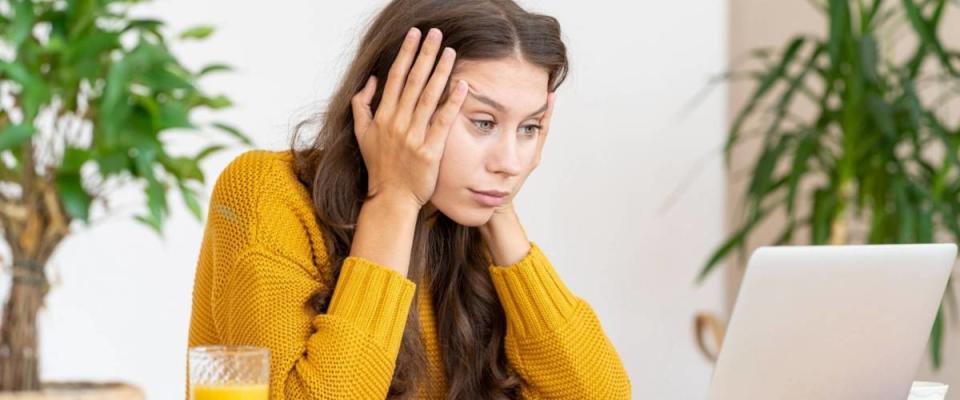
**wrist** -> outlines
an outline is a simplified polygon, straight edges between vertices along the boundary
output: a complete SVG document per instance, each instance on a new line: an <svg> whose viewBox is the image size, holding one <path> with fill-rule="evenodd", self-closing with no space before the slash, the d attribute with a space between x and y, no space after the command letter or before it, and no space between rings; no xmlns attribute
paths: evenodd
<svg viewBox="0 0 960 400"><path fill-rule="evenodd" d="M349 256L361 257L395 270L406 277L408 270L415 227L420 207L401 196L399 197L384 192L364 202L359 213Z"/></svg>
<svg viewBox="0 0 960 400"><path fill-rule="evenodd" d="M411 217L410 216L416 217L419 213L422 207L412 195L406 195L398 191L383 191L367 199L364 203L361 209L375 209L380 211L379 214L387 213L391 215Z"/></svg>
<svg viewBox="0 0 960 400"><path fill-rule="evenodd" d="M516 214L511 212L500 215L496 215L486 224L479 227L479 231L489 251L494 263L501 266L510 265L521 260L530 251L530 243L522 226Z"/></svg>

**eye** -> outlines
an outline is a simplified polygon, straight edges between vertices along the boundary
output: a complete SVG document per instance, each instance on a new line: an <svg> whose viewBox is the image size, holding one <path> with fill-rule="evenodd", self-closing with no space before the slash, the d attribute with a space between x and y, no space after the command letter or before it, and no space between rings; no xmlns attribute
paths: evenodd
<svg viewBox="0 0 960 400"><path fill-rule="evenodd" d="M490 120L471 120L471 121L474 125L475 126L482 131L485 131L492 130L495 125L494 121Z"/></svg>
<svg viewBox="0 0 960 400"><path fill-rule="evenodd" d="M526 125L521 127L521 130L527 129L523 132L528 136L535 136L539 133L542 128L542 126L537 124L529 124L531 125Z"/></svg>

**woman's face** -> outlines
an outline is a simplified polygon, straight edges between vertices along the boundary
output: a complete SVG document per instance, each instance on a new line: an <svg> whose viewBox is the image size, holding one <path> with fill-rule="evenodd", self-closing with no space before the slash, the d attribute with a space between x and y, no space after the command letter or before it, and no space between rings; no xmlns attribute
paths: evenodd
<svg viewBox="0 0 960 400"><path fill-rule="evenodd" d="M548 91L548 76L547 71L528 62L511 57L497 60L463 60L458 62L451 75L451 83L463 78L469 85L468 94L447 139L440 167L437 187L427 206L428 212L439 211L457 223L467 226L481 226L489 220L497 206L483 201L473 191L497 191L509 193L502 200L510 201L533 169L537 157L541 120L546 110Z"/></svg>

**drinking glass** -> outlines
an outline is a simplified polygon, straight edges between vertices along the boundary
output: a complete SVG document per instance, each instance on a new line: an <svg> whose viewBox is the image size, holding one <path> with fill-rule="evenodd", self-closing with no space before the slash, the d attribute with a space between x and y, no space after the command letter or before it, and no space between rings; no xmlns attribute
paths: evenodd
<svg viewBox="0 0 960 400"><path fill-rule="evenodd" d="M189 349L189 376L190 400L269 400L269 350L252 346L230 346L216 345L214 346L194 346Z"/></svg>

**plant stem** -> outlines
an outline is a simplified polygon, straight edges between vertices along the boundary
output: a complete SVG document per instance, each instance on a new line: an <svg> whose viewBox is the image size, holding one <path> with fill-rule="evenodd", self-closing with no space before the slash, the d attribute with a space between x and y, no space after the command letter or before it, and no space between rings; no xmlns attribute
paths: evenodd
<svg viewBox="0 0 960 400"><path fill-rule="evenodd" d="M37 313L42 305L45 292L46 278L43 272L43 266L30 265L21 267L15 262L13 282L9 296L5 304L2 323L0 327L0 392L9 391L27 391L40 389L38 362L39 352L37 336Z"/></svg>

